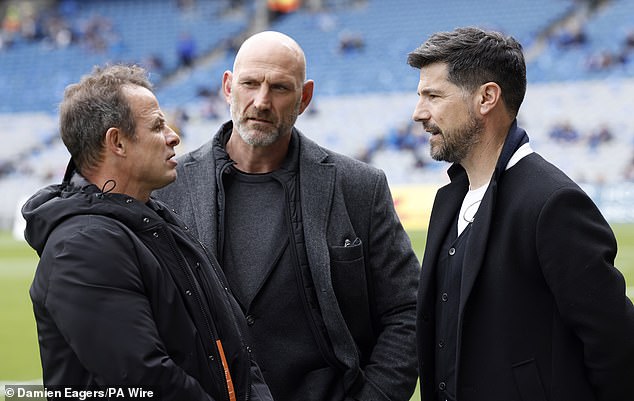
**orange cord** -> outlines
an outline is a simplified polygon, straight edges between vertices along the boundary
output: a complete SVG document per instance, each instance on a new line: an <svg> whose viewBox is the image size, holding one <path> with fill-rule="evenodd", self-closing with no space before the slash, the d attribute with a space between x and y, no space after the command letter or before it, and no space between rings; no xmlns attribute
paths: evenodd
<svg viewBox="0 0 634 401"><path fill-rule="evenodd" d="M229 395L229 401L236 401L236 397L232 380L228 365L223 348L220 338L216 342L224 369L225 376L227 384L227 388Z"/></svg>

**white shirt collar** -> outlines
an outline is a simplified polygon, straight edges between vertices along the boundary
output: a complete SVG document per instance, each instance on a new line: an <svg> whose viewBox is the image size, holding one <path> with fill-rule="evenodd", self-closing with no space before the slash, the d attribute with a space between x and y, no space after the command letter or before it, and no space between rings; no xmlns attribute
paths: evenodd
<svg viewBox="0 0 634 401"><path fill-rule="evenodd" d="M505 169L506 170L510 169L512 167L520 161L521 159L534 152L532 148L530 147L530 143L525 143L517 149L510 159Z"/></svg>

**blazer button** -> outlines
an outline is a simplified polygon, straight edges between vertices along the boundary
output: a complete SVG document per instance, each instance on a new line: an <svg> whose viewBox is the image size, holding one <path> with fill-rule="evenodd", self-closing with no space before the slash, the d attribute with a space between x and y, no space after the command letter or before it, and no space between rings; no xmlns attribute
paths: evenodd
<svg viewBox="0 0 634 401"><path fill-rule="evenodd" d="M247 315L246 317L246 321L248 325L249 326L253 326L254 322L255 324L255 320L254 316L250 315Z"/></svg>
<svg viewBox="0 0 634 401"><path fill-rule="evenodd" d="M456 253L455 247L454 249L453 247L449 249L449 255L452 256Z"/></svg>
<svg viewBox="0 0 634 401"><path fill-rule="evenodd" d="M441 296L441 300L444 302L446 302L448 299L448 295L447 293L443 293Z"/></svg>
<svg viewBox="0 0 634 401"><path fill-rule="evenodd" d="M440 391L444 391L446 388L446 383L444 382L440 382L438 386L438 388Z"/></svg>

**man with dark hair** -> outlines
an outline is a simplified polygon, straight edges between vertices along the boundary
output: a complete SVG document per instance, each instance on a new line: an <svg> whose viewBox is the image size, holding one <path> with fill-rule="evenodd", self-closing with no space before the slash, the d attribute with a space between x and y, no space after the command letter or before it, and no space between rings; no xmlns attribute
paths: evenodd
<svg viewBox="0 0 634 401"><path fill-rule="evenodd" d="M613 265L617 246L612 230L592 201L569 177L531 150L526 132L517 125L516 118L526 90L526 68L521 45L511 37L475 28L463 28L435 34L408 56L408 65L420 70L419 99L412 117L430 134L431 157L453 163L449 170L451 182L437 192L430 220L418 295L417 336L422 400L498 401L521 400L625 401L634 399L634 307L626 296L624 278Z"/></svg>
<svg viewBox="0 0 634 401"><path fill-rule="evenodd" d="M179 159L179 180L157 194L175 208L211 251L216 253L246 317L257 361L276 401L408 401L416 385L415 313L418 261L395 211L385 175L373 167L323 148L310 140L294 127L297 117L306 110L312 98L314 82L306 78L306 63L303 51L293 39L278 32L259 32L245 41L237 53L232 71L223 74L223 93L230 106L232 120L224 124L209 142Z"/></svg>
<svg viewBox="0 0 634 401"><path fill-rule="evenodd" d="M216 261L189 232L188 228L162 203L150 198L151 192L172 182L176 177L175 147L181 140L167 124L144 69L134 66L113 65L95 70L67 88L60 106L60 133L72 157L62 184L45 187L28 200L22 209L27 225L24 236L41 257L30 292L34 307L45 387L68 394L65 389L106 391L106 387L121 391L116 398L129 396L127 390L116 386L140 387L160 400L256 400L273 401L242 335L244 318L226 286L226 281Z"/></svg>

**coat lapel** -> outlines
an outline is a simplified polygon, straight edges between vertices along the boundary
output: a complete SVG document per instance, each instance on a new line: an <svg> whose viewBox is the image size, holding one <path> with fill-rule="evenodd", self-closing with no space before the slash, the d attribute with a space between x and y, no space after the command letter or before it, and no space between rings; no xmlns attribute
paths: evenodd
<svg viewBox="0 0 634 401"><path fill-rule="evenodd" d="M327 240L327 227L333 195L336 169L334 165L325 162L327 155L323 150L300 134L299 138L300 152L300 190L302 214L307 253L312 274L316 285L320 287L330 286L329 256Z"/></svg>
<svg viewBox="0 0 634 401"><path fill-rule="evenodd" d="M327 237L327 226L331 208L335 183L336 167L331 163L326 162L327 153L312 141L298 133L300 155L299 160L299 180L302 214L307 252L310 262L311 269L315 266L321 266L316 270L330 270L325 269L329 264Z"/></svg>
<svg viewBox="0 0 634 401"><path fill-rule="evenodd" d="M331 340L335 353L340 361L349 368L356 366L356 361L354 357L356 350L354 341L348 330L341 329L347 326L339 308L332 285L330 266L330 254L327 239L328 223L333 205L333 199L336 180L336 165L327 162L327 153L316 144L300 134L299 139L300 151L300 190L302 214L308 263L315 286L319 305L322 312L323 320Z"/></svg>
<svg viewBox="0 0 634 401"><path fill-rule="evenodd" d="M520 146L528 142L528 137L525 131L517 126L517 122L514 121L510 129L497 162L488 188L482 200L472 227L472 233L468 244L465 253L461 286L461 293L458 318L459 324L459 332L460 334L464 308L467 302L476 279L481 269L486 254L487 242L489 237L490 229L495 207L498 186L501 181L508 162Z"/></svg>
<svg viewBox="0 0 634 401"><path fill-rule="evenodd" d="M185 181L185 188L196 188L196 191L188 191L182 196L187 196L190 203L190 209L193 213L189 220L195 222L197 234L203 244L215 254L217 253L218 209L215 205L215 201L217 198L217 189L215 171L215 164L212 157L202 157L201 153L212 152L211 146L202 148L198 152L192 153L192 159L186 162L182 171L184 174L177 179Z"/></svg>
<svg viewBox="0 0 634 401"><path fill-rule="evenodd" d="M488 241L491 225L495 210L498 186L508 163L511 157L520 146L529 141L525 131L518 127L515 120L510 129L495 167L489 186L486 191L471 227L472 231L465 251L462 274L459 309L458 314L457 355L458 366L460 362L462 335L462 328L464 320L464 311L475 282L483 266L486 254ZM457 201L459 206L461 201Z"/></svg>
<svg viewBox="0 0 634 401"><path fill-rule="evenodd" d="M483 198L477 213L477 217L472 223L472 232L466 249L463 263L459 310L458 312L459 332L462 321L463 311L483 262L486 250L488 236L493 212L494 197L496 182L491 182Z"/></svg>

